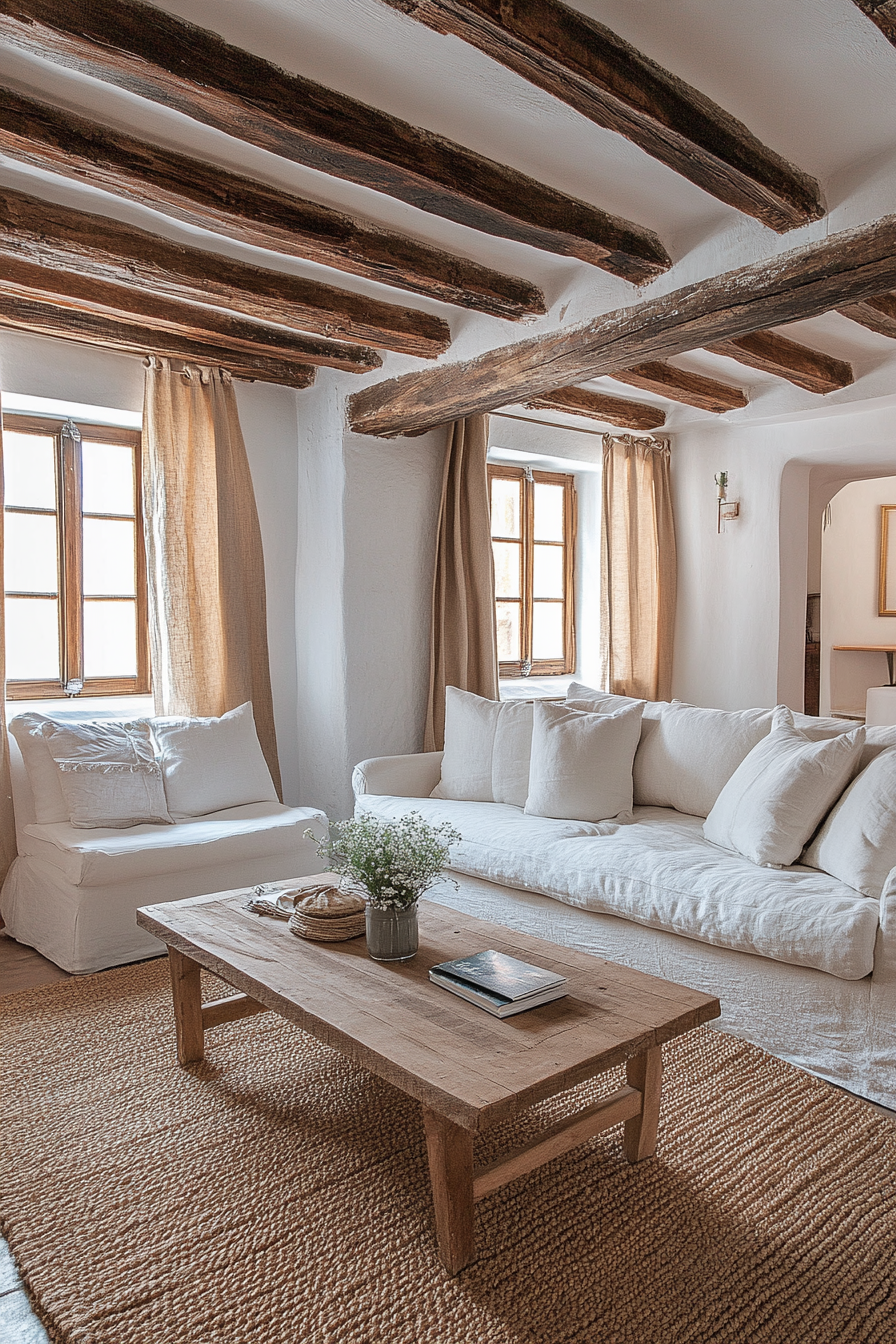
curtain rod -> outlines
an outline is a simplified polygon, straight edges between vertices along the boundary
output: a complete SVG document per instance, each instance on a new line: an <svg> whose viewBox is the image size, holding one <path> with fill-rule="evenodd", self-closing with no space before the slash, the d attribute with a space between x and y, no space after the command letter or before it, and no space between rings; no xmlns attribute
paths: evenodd
<svg viewBox="0 0 896 1344"><path fill-rule="evenodd" d="M605 430L599 430L583 428L577 425L568 425L556 422L510 414L502 411L487 412L490 418L501 418L528 424L541 425L547 427L585 434L602 438L607 434L617 437L633 433L630 431L622 431L618 428ZM654 435L635 435L639 438L654 438ZM670 430L663 430L659 432L666 436Z"/></svg>

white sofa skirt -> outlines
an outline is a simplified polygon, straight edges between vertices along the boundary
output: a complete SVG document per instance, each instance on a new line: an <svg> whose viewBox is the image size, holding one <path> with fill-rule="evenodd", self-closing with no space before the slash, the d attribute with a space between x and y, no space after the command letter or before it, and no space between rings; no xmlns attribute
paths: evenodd
<svg viewBox="0 0 896 1344"><path fill-rule="evenodd" d="M575 908L551 897L502 886L460 874L452 874L457 886L447 881L429 890L427 898L444 905L719 997L723 1015L710 1026L743 1038L807 1071L896 1110L896 890L884 901L873 976L847 981L820 971L714 946L630 922L617 916Z"/></svg>
<svg viewBox="0 0 896 1344"><path fill-rule="evenodd" d="M171 871L157 871L159 856L155 853L156 871L148 864L140 875L97 884L71 882L64 865L81 857L62 848L52 863L35 855L19 855L5 879L0 906L7 933L73 974L86 974L165 953L164 944L137 926L135 916L138 907L307 875L322 869L315 841L304 838L303 830L310 827L321 838L328 830L325 815L317 809L288 809L270 803L266 811L284 815L291 825L259 851L258 835L215 836L218 843L168 848L167 858L179 859L180 866ZM129 834L131 847L139 847L143 831L152 830L176 838L179 827L139 827L113 837L120 849ZM212 824L209 833L226 829ZM92 833L76 832L82 841Z"/></svg>

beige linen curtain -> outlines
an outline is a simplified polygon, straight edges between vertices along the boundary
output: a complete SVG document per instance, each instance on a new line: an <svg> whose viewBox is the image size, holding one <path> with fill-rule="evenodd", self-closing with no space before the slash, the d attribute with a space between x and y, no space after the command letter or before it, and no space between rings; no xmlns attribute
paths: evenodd
<svg viewBox="0 0 896 1344"><path fill-rule="evenodd" d="M433 596L429 698L423 750L440 750L444 740L445 689L448 684L495 700L498 696L498 668L495 618L493 557L491 539L487 466L488 418L477 415L454 423L450 428L444 468Z"/></svg>
<svg viewBox="0 0 896 1344"><path fill-rule="evenodd" d="M670 697L676 589L676 554L670 483L670 448L666 441L605 435L603 457L603 498L601 536L601 647L604 684L610 692L654 700Z"/></svg>
<svg viewBox="0 0 896 1344"><path fill-rule="evenodd" d="M10 772L9 743L6 725L5 606L3 585L0 585L0 686L3 692L2 708L3 712L0 728L0 883L17 855L14 813ZM0 572L2 572L4 537L4 485L2 439L2 416L0 416Z"/></svg>
<svg viewBox="0 0 896 1344"><path fill-rule="evenodd" d="M153 681L158 713L217 716L250 699L259 739L279 793L280 787L268 654L263 554L254 493L230 375L222 370L151 357L146 362L143 463Z"/></svg>

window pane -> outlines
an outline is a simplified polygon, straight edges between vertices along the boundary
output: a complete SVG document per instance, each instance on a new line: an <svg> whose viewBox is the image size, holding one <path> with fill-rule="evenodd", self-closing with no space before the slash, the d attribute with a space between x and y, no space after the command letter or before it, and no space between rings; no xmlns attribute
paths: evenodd
<svg viewBox="0 0 896 1344"><path fill-rule="evenodd" d="M534 487L534 536L536 540L549 541L563 541L564 497L565 493L564 486L536 483Z"/></svg>
<svg viewBox="0 0 896 1344"><path fill-rule="evenodd" d="M498 477L493 477L491 483L491 532L496 536L521 537L520 526L521 510L520 506L521 490L521 481Z"/></svg>
<svg viewBox="0 0 896 1344"><path fill-rule="evenodd" d="M82 443L82 507L85 512L124 514L133 515L135 509L134 486L134 450L131 446L93 442L85 439Z"/></svg>
<svg viewBox="0 0 896 1344"><path fill-rule="evenodd" d="M498 658L500 662L519 661L521 657L520 632L520 603L496 602Z"/></svg>
<svg viewBox="0 0 896 1344"><path fill-rule="evenodd" d="M58 602L54 599L28 599L11 597L6 599L6 646L7 676L9 680L58 680L60 675L58 624Z"/></svg>
<svg viewBox="0 0 896 1344"><path fill-rule="evenodd" d="M86 678L100 678L120 676L135 676L137 671L136 620L136 603L124 601L108 602L94 600L84 602L84 673Z"/></svg>
<svg viewBox="0 0 896 1344"><path fill-rule="evenodd" d="M564 603L542 603L536 602L533 607L533 661L547 659L559 659L563 657L563 622Z"/></svg>
<svg viewBox="0 0 896 1344"><path fill-rule="evenodd" d="M563 566L564 551L561 546L537 545L534 548L534 565L533 588L535 598L563 598L564 564Z"/></svg>
<svg viewBox="0 0 896 1344"><path fill-rule="evenodd" d="M135 523L85 518L83 522L83 568L85 596L112 594L135 595Z"/></svg>
<svg viewBox="0 0 896 1344"><path fill-rule="evenodd" d="M495 565L495 589L497 597L521 597L521 559L522 549L520 543L493 542Z"/></svg>
<svg viewBox="0 0 896 1344"><path fill-rule="evenodd" d="M5 515L4 560L5 587L7 591L57 593L58 587L56 516L20 514L7 511Z"/></svg>
<svg viewBox="0 0 896 1344"><path fill-rule="evenodd" d="M55 445L53 437L5 430L3 440L5 504L26 507L56 509Z"/></svg>

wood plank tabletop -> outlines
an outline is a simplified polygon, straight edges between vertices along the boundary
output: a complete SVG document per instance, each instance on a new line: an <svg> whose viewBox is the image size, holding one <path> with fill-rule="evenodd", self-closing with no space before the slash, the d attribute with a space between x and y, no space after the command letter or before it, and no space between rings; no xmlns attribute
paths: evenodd
<svg viewBox="0 0 896 1344"><path fill-rule="evenodd" d="M137 912L138 924L226 981L463 1127L483 1130L546 1098L721 1014L717 998L422 900L419 907L420 947L415 959L402 963L379 963L368 958L364 937L338 943L314 943L295 937L284 922L257 916L244 907L249 894L242 890L147 907ZM428 980L432 965L491 948L568 976L568 997L499 1020ZM301 886L320 878L303 878Z"/></svg>

